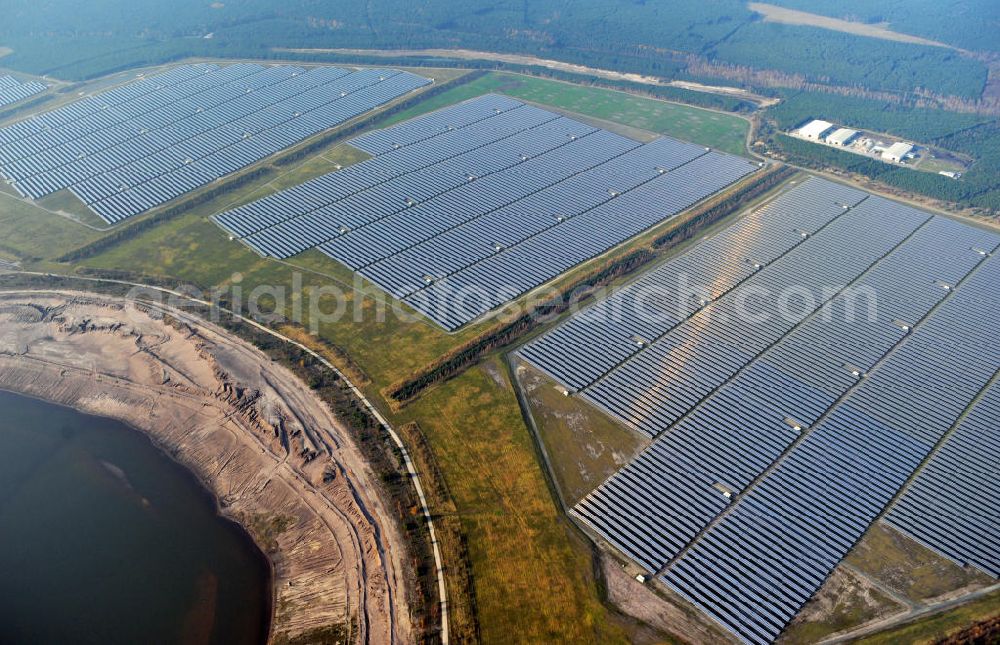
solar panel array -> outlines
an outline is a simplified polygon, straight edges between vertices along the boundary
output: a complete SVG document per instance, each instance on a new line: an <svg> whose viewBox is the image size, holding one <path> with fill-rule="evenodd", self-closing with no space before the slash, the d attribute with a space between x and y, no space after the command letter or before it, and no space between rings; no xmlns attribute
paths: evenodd
<svg viewBox="0 0 1000 645"><path fill-rule="evenodd" d="M971 565L995 577L1000 577L1000 514L996 500L1000 499L1000 384L994 383L910 485L886 516L887 523L963 566Z"/></svg>
<svg viewBox="0 0 1000 645"><path fill-rule="evenodd" d="M314 247L356 271L450 331L456 329L705 198L758 168L754 163L665 137L644 144L499 95L486 95L353 140L352 144L375 157L298 187L217 216L215 221L263 255L284 258Z"/></svg>
<svg viewBox="0 0 1000 645"><path fill-rule="evenodd" d="M0 108L17 102L47 90L48 86L43 83L35 81L22 82L12 76L6 75L0 75Z"/></svg>
<svg viewBox="0 0 1000 645"><path fill-rule="evenodd" d="M1000 243L1000 236L814 178L522 348L521 356L653 441L651 445L571 510L582 522L746 642L772 642L891 500L1000 368L998 262L989 259ZM989 467L971 467L965 487L913 486L910 517L925 515L921 525L943 531L950 521L924 502L930 498L956 512L978 508L979 533L972 532L963 547L970 561L996 538L997 498L973 493ZM781 293L796 293L799 305L782 310Z"/></svg>
<svg viewBox="0 0 1000 645"><path fill-rule="evenodd" d="M353 70L331 67L264 66L242 63L222 67L212 64L186 65L100 93L0 129L0 172L24 196L36 199L67 188L110 225L145 211L256 162L302 140L351 119L431 82L407 72L375 69Z"/></svg>
<svg viewBox="0 0 1000 645"><path fill-rule="evenodd" d="M700 310L708 300L716 300L800 244L866 196L863 192L829 182L810 180L808 189L801 189L793 196L776 200L757 210L712 238L701 242L690 251L645 274L627 288L577 315L538 340L522 348L521 353L556 379L576 390L584 388ZM570 350L585 348L597 350L574 352Z"/></svg>

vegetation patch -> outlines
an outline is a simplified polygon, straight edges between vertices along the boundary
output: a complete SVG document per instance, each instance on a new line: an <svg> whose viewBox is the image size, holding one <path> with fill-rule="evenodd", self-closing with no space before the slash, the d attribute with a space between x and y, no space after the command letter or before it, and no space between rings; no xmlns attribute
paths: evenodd
<svg viewBox="0 0 1000 645"><path fill-rule="evenodd" d="M26 260L49 258L56 254L64 253L84 243L91 242L99 238L101 234L71 222L60 216L0 191L0 248Z"/></svg>
<svg viewBox="0 0 1000 645"><path fill-rule="evenodd" d="M482 642L583 642L616 643L632 642L631 627L601 603L595 578L592 548L562 515L550 491L501 359L494 358L433 390L405 410L400 421L419 420L420 427L432 448L456 508L455 515L467 540Z"/></svg>
<svg viewBox="0 0 1000 645"><path fill-rule="evenodd" d="M772 153L787 162L819 170L833 168L863 176L896 189L950 202L964 208L975 208L992 217L1000 211L1000 122L978 126L934 142L946 149L968 153L976 159L969 171L957 180L943 176L897 166L864 156L809 142L779 133L771 139Z"/></svg>
<svg viewBox="0 0 1000 645"><path fill-rule="evenodd" d="M294 522L294 518L284 515L246 514L242 513L237 516L237 521L249 531L255 542L266 554L274 554L279 550L278 539Z"/></svg>
<svg viewBox="0 0 1000 645"><path fill-rule="evenodd" d="M1000 614L995 617L977 622L955 634L949 636L941 640L939 645L985 645L1000 642Z"/></svg>
<svg viewBox="0 0 1000 645"><path fill-rule="evenodd" d="M870 621L904 611L904 607L863 579L839 566L805 607L781 635L780 642L786 644L804 644L815 643L830 635L857 627Z"/></svg>
<svg viewBox="0 0 1000 645"><path fill-rule="evenodd" d="M63 255L56 260L65 263L77 261L92 257L125 241L134 239L144 232L179 217L198 205L209 202L238 188L252 183L272 172L266 167L260 167L225 180L220 184L207 190L198 192L191 196L185 197L177 204L154 212L154 214L131 223L124 224L109 234Z"/></svg>
<svg viewBox="0 0 1000 645"><path fill-rule="evenodd" d="M891 191L911 193L950 203L959 208L975 209L991 217L1000 212L1000 120L995 115L953 112L929 107L918 101L897 101L834 95L817 92L787 92L782 103L765 112L755 145L771 151L776 156L798 165L818 169L832 169L857 175L876 181ZM972 165L957 179L885 163L879 160L798 139L781 133L797 127L810 119L828 119L851 127L886 133L972 159Z"/></svg>
<svg viewBox="0 0 1000 645"><path fill-rule="evenodd" d="M578 114L674 137L735 154L746 155L746 139L750 124L743 118L732 115L603 88L586 86L512 73L489 73L438 99L439 107L491 92L499 92L518 99L553 107ZM400 120L414 116L416 112L404 112L399 115Z"/></svg>
<svg viewBox="0 0 1000 645"><path fill-rule="evenodd" d="M416 468L421 475L421 481L434 521L435 530L445 566L444 573L448 597L450 635L457 643L473 643L481 641L476 602L476 591L471 564L467 537L464 532L458 509L448 487L447 481L438 465L432 449L418 423L411 421L400 426L397 431L404 440Z"/></svg>
<svg viewBox="0 0 1000 645"><path fill-rule="evenodd" d="M894 645L900 643L907 643L913 645L931 645L937 643L945 643L964 632L971 625L979 625L985 622L985 639L981 641L972 641L984 645L991 645L996 642L995 620L1000 614L1000 591L996 591L949 611L921 618L913 622L872 635L860 638L855 641L858 645Z"/></svg>
<svg viewBox="0 0 1000 645"><path fill-rule="evenodd" d="M519 384L544 450L546 458L566 507L570 508L627 463L647 442L618 424L594 407L583 402L579 398L565 396L555 381L524 363L514 363Z"/></svg>
<svg viewBox="0 0 1000 645"><path fill-rule="evenodd" d="M926 601L963 588L975 585L984 586L992 582L990 576L973 569L965 569L942 557L883 523L879 522L872 526L864 537L846 559L849 564L879 580L888 587L914 601Z"/></svg>
<svg viewBox="0 0 1000 645"><path fill-rule="evenodd" d="M655 257L649 249L637 249L620 258L607 262L600 268L563 289L559 296L549 299L526 313L454 349L418 373L389 389L388 396L399 405L407 403L432 384L451 378L479 361L486 354L510 344L541 324L547 319L565 312L573 302L581 302L580 293L608 284L621 276L632 272Z"/></svg>
<svg viewBox="0 0 1000 645"><path fill-rule="evenodd" d="M274 645L342 645L350 641L350 635L354 632L347 625L332 625L326 627L314 629L299 635L291 636L284 634L276 636L274 640Z"/></svg>

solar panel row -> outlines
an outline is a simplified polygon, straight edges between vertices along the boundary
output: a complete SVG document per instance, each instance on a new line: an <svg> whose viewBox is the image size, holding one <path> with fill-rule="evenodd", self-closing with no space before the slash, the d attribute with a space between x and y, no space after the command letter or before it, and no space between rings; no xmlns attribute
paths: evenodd
<svg viewBox="0 0 1000 645"><path fill-rule="evenodd" d="M421 178L416 173L425 169L432 171L437 164L451 160L475 162L481 158L477 150L555 119L557 115L522 105L515 109L498 114L491 108L473 122L436 135L433 141L420 142L393 150L383 155L309 181L304 184L213 217L218 223L262 254L284 257L294 254L295 244L299 241L294 230L288 230L289 240L270 238L258 241L254 234L282 223L306 217L319 217L323 226L333 225L338 233L344 223L331 219L336 213L337 203L369 189L387 191L389 180L406 175ZM417 190L422 182L408 177L404 186ZM407 207L409 194L398 195L397 203ZM460 106L479 105L477 101ZM463 173L459 179L466 182L467 178ZM467 164L462 163L462 174ZM477 127L466 127L475 123Z"/></svg>
<svg viewBox="0 0 1000 645"><path fill-rule="evenodd" d="M142 178L133 179L123 174L131 163L226 124L243 115L254 105L267 99L267 93L297 73L296 68L263 68L253 71L251 65L236 65L165 89L153 97L142 97L124 105L116 106L54 130L20 141L17 145L33 147L35 153L5 165L5 172L21 183L23 188L33 194L41 194L50 183L52 187L71 185L118 171L121 181L141 182ZM96 199L102 198L99 182L92 190ZM174 97L168 105L160 106L168 93ZM108 195L120 189L117 182Z"/></svg>
<svg viewBox="0 0 1000 645"><path fill-rule="evenodd" d="M220 141L226 146L190 162L186 158L180 168L158 176L144 184L90 205L103 219L116 221L142 212L265 158L314 135L358 116L405 94L425 84L416 77L400 77L396 75L364 90L360 90L334 102L282 121L282 116L261 112L255 115L257 123L233 144L231 139Z"/></svg>
<svg viewBox="0 0 1000 645"><path fill-rule="evenodd" d="M523 107L523 103L501 95L494 94L436 111L417 119L409 120L393 127L371 131L354 138L350 143L355 147L373 155L380 155L398 148L411 145L454 129L462 128L501 112Z"/></svg>
<svg viewBox="0 0 1000 645"><path fill-rule="evenodd" d="M633 142L607 132L587 129L567 137L565 131L568 126L582 130L588 126L560 117L548 133L535 133L547 127L543 126L527 135L548 144L548 149L522 159L516 151L524 146L515 140L502 152L501 158L509 160L504 169L463 182L432 198L378 219L372 219L323 245L322 250L356 271L475 219L593 169L603 170L609 160L625 155L637 147ZM497 240L485 243L492 252Z"/></svg>
<svg viewBox="0 0 1000 645"><path fill-rule="evenodd" d="M854 284L847 296L835 298L828 308L774 348L769 359L783 372L816 389L838 397L861 376L866 375L883 356L887 348L893 345L918 323L951 291L944 286L957 284L984 259L980 251L990 252L1000 240L997 236L946 218L935 217L918 231L892 254ZM782 388L769 388L765 395L777 402L783 395ZM815 422L816 414L798 414L798 420L810 425Z"/></svg>
<svg viewBox="0 0 1000 645"><path fill-rule="evenodd" d="M754 486L667 571L663 580L748 643L772 642L884 509L940 439L951 428L1000 368L1000 346L995 342L997 331L994 322L1000 314L1000 300L995 287L1000 277L1000 263L986 260L886 361L780 461L775 469ZM952 487L938 493L951 499ZM873 410L872 402L881 402L882 407Z"/></svg>
<svg viewBox="0 0 1000 645"><path fill-rule="evenodd" d="M63 108L36 130L17 124L0 132L0 170L22 194L36 199L67 187L110 224L135 215L255 162L308 137L350 119L429 82L412 74L387 70L353 71L329 67L306 69L288 66L264 67L245 63L228 66L193 66L190 74L163 75L131 84L141 86L128 94L115 90L80 102L87 104L73 111Z"/></svg>
<svg viewBox="0 0 1000 645"><path fill-rule="evenodd" d="M748 161L665 138L645 145L505 97L488 95L355 139L352 144L377 156L289 191L217 216L218 223L262 254L284 258L314 247L365 276L451 331L685 208L756 169Z"/></svg>
<svg viewBox="0 0 1000 645"><path fill-rule="evenodd" d="M220 69L214 65L193 65L180 67L160 75L141 80L106 91L95 96L88 96L53 110L34 115L26 119L0 129L0 161L6 164L15 160L29 157L37 152L90 133L103 127L117 123L122 119L122 114L140 114L151 109L149 104L150 96L158 92L175 100L183 96L183 88L190 87L189 92L196 92L199 84L211 79L211 75ZM246 67L235 67L237 71Z"/></svg>
<svg viewBox="0 0 1000 645"><path fill-rule="evenodd" d="M423 226L408 237L409 246L395 253L387 254L363 269L362 273L382 285L388 286L393 295L403 298L426 286L419 276L413 275L411 267L417 265L424 267L428 275L438 279L444 278L495 254L498 248L509 248L615 198L609 191L609 186L617 187L620 196L657 176L656 163L675 167L691 159L692 150L665 139L643 147L605 133L599 133L601 139L612 138L625 152L548 186L510 204L485 213L442 231ZM435 237L428 236L427 232L436 232Z"/></svg>
<svg viewBox="0 0 1000 645"><path fill-rule="evenodd" d="M519 199L534 190L598 164L633 147L633 143L561 117L540 124L530 129L354 195L319 211L269 229L266 235L277 240L288 237L291 228L298 233L299 240L293 248L297 253L321 244L321 250L356 270L382 257L388 250L455 218L472 217L490 204L501 204Z"/></svg>
<svg viewBox="0 0 1000 645"><path fill-rule="evenodd" d="M996 500L1000 498L1000 383L995 382L939 450L919 473L886 516L887 523L963 566L971 565L995 577L1000 577L1000 515Z"/></svg>
<svg viewBox="0 0 1000 645"><path fill-rule="evenodd" d="M268 100L267 95L274 84L291 77L290 69L270 69L211 90L212 98L200 92L195 99L182 99L166 107L141 116L141 124L133 120L89 135L84 138L41 153L36 157L23 160L22 165L31 165L38 171L19 183L24 192L34 197L72 185L73 193L88 203L95 203L147 181L184 163L189 163L222 147L237 135L231 129L240 125L233 122L251 113L259 102ZM53 168L40 170L40 162L57 163ZM182 109L191 115L176 121L176 116ZM18 169L12 165L7 171L14 175Z"/></svg>
<svg viewBox="0 0 1000 645"><path fill-rule="evenodd" d="M579 504L574 511L618 548L654 572L674 557L729 503L724 491L738 495L799 436L794 426L809 427L897 345L907 333L896 324L905 315L910 329L949 293L934 283L941 272L936 260L947 260L946 275L957 283L983 259L971 246L986 241L979 230L936 217L918 230L894 252L871 269L862 278L765 353L668 432L662 434L646 452ZM850 311L857 304L854 290L887 295L873 310Z"/></svg>
<svg viewBox="0 0 1000 645"><path fill-rule="evenodd" d="M603 253L634 236L690 207L754 171L756 167L745 160L710 152L666 173L662 173L631 190L621 193L613 189L614 198L577 215L564 219L554 226L515 245L502 247L500 251L405 298L406 302L450 331L459 327L550 280L579 264Z"/></svg>
<svg viewBox="0 0 1000 645"><path fill-rule="evenodd" d="M11 76L3 74L0 78L0 107L6 106L17 102L47 90L48 86L43 83L35 81L22 82Z"/></svg>
<svg viewBox="0 0 1000 645"><path fill-rule="evenodd" d="M572 513L626 555L654 573L668 566L663 580L747 642L771 642L816 590L1000 366L1000 346L982 346L996 336L997 294L985 292L1000 264L986 260L1000 244L999 236L872 197L821 216L826 201L797 200L839 187L814 178L739 223L566 322L520 351L524 358L587 395L621 370L671 339L676 340L637 375L640 386L614 399L615 387L605 390L606 409L651 434L666 428L648 448L575 507ZM735 327L713 307L759 287L780 288L790 274L793 266L799 292L815 294L817 274L848 287L807 316L794 315L788 332L743 317ZM974 508L965 553L983 553L997 508L976 493L976 469L959 500L937 484L925 490L951 509ZM707 266L691 279L712 285L704 292L708 305L677 297L676 277L691 267ZM719 268L698 260L702 249L722 237L731 253L712 249L724 267L735 261L761 265L752 270ZM804 230L809 237L774 247L767 243L780 230ZM776 302L763 297L747 309L756 315L776 308ZM947 533L948 515L938 523L921 516L922 524ZM752 262L758 248L777 257L767 262ZM759 213L769 212L777 228L764 226ZM647 331L649 342L638 342L636 329Z"/></svg>
<svg viewBox="0 0 1000 645"><path fill-rule="evenodd" d="M630 285L577 315L519 351L522 356L573 390L582 389L701 309L701 300L716 300L808 238L844 212L844 206L854 206L866 197L864 193L841 185L809 178L804 187L783 196L758 209L710 239L701 242L689 251L641 277Z"/></svg>
<svg viewBox="0 0 1000 645"><path fill-rule="evenodd" d="M582 396L616 416L640 432L651 437L671 426L706 396L755 357L787 334L795 325L835 295L831 289L849 283L895 247L930 217L925 214L871 196L839 217L817 233L756 274L743 285L708 305L582 391Z"/></svg>

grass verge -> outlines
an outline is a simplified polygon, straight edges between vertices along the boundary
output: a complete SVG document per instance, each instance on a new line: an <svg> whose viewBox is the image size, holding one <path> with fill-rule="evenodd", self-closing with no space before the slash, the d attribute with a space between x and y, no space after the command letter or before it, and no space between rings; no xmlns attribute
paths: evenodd
<svg viewBox="0 0 1000 645"><path fill-rule="evenodd" d="M1000 617L1000 590L947 612L931 616L857 640L857 645L894 645L900 643L907 643L911 645L920 645L937 643L963 632L972 625ZM986 644L998 642L998 631L994 628L991 636L987 635L981 640L972 640L965 642Z"/></svg>
<svg viewBox="0 0 1000 645"><path fill-rule="evenodd" d="M455 514L468 541L469 562L472 569L482 640L486 642L581 642L597 643L628 642L634 627L602 605L594 573L592 552L562 515L550 493L502 361L496 356L429 393L406 409L403 419L419 421L454 500Z"/></svg>

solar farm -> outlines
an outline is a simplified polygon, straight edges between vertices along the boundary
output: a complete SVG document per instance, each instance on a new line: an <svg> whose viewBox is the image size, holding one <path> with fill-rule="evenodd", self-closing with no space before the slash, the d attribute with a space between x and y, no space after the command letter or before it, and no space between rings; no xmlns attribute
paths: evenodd
<svg viewBox="0 0 1000 645"><path fill-rule="evenodd" d="M292 145L396 99L431 82L411 73L382 69L355 70L333 67L266 66L243 63L229 65L201 64L183 65L79 100L0 129L0 173L24 197L38 199L67 188L105 222L113 224L146 211L257 162Z"/></svg>
<svg viewBox="0 0 1000 645"><path fill-rule="evenodd" d="M883 521L954 562L1000 577L1000 350L999 235L818 178L808 179L519 349L520 357L558 381L570 396L579 397L651 441L645 449L573 507L571 514L590 531L747 643L773 642L875 521Z"/></svg>
<svg viewBox="0 0 1000 645"><path fill-rule="evenodd" d="M351 143L372 158L214 217L218 225L265 257L286 258L316 247L451 332L682 211L758 169L757 163L666 137L645 144L500 95L486 95L353 139Z"/></svg>
<svg viewBox="0 0 1000 645"><path fill-rule="evenodd" d="M31 96L38 94L47 90L48 86L43 83L35 81L22 82L12 76L6 75L0 75L0 107L2 107L16 103Z"/></svg>

